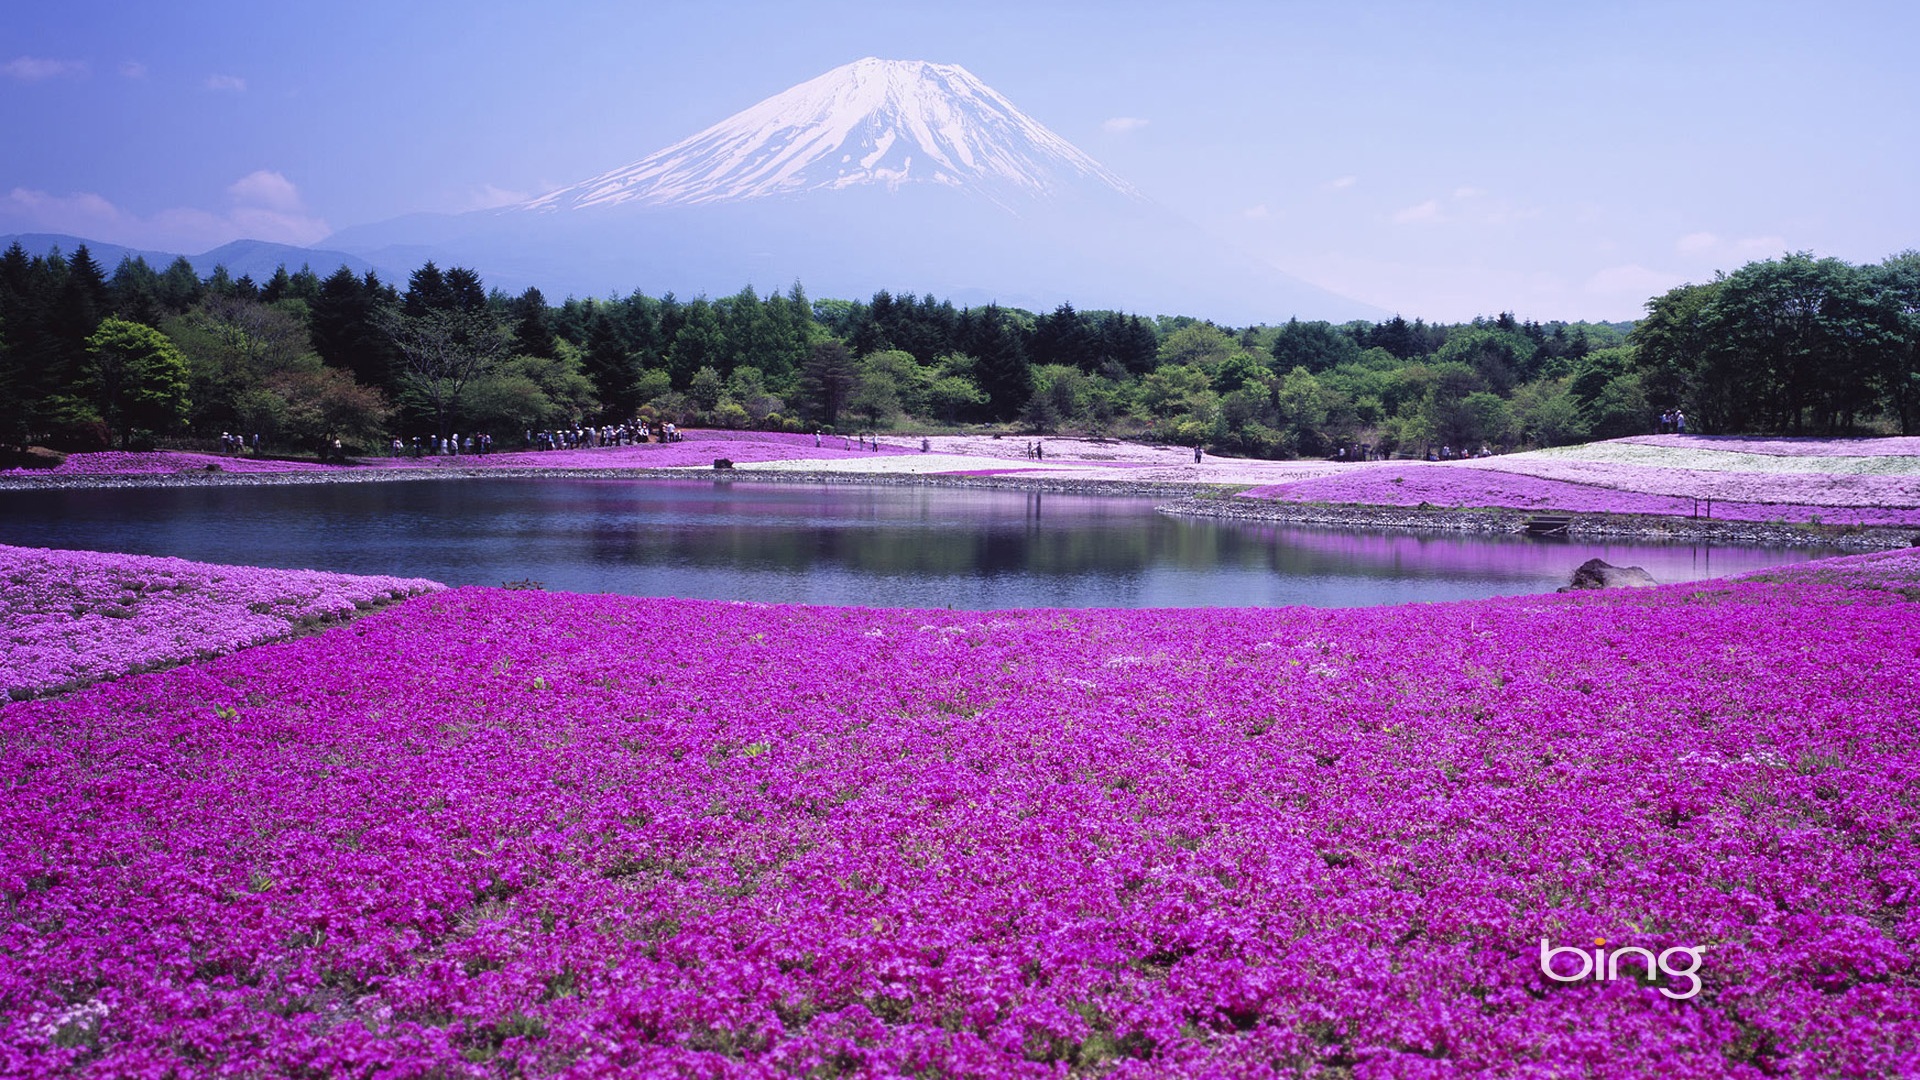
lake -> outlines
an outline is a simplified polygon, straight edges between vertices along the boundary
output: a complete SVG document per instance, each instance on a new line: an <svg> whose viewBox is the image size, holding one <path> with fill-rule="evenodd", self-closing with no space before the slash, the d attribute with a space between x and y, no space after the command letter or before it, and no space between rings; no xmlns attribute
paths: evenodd
<svg viewBox="0 0 1920 1080"><path fill-rule="evenodd" d="M1352 531L1161 515L1150 499L993 490L702 480L481 479L222 487L0 491L0 544L176 556L210 562L426 577L452 584L494 585L532 579L553 590L772 602L983 609L1030 607L1360 606L1552 591L1589 557L1648 569L1661 583L1717 577L1841 552L1811 549Z"/></svg>

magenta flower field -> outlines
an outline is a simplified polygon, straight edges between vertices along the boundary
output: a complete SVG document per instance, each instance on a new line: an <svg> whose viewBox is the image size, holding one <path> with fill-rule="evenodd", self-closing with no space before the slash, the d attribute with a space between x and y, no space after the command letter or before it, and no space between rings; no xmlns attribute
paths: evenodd
<svg viewBox="0 0 1920 1080"><path fill-rule="evenodd" d="M69 454L58 466L48 470L16 469L0 471L0 475L15 477L49 476L99 476L169 474L184 472L213 470L246 474L334 471L344 466L307 462L252 458L178 451L106 451Z"/></svg>
<svg viewBox="0 0 1920 1080"><path fill-rule="evenodd" d="M1611 513L1688 517L1708 509L1696 498L1529 475L1466 464L1390 463L1360 468L1332 477L1256 487L1241 493L1242 497L1287 501L1412 507L1424 504L1448 508L1503 508L1542 512ZM1711 516L1719 520L1810 522L1855 525L1920 525L1920 506L1914 505L1912 478L1850 476L1831 478L1771 475L1745 483L1743 474L1710 474L1716 487L1702 479L1703 495L1717 490L1747 495L1786 494L1783 502L1713 498ZM1840 505L1791 502L1794 492L1805 495L1817 488L1836 493L1829 496L1837 501L1900 497L1896 505ZM1593 465L1566 466L1604 473L1609 481L1626 485L1630 479L1655 487L1657 478L1621 476L1628 469Z"/></svg>
<svg viewBox="0 0 1920 1080"><path fill-rule="evenodd" d="M1436 1076L1475 1071L1600 1075L1912 1075L1920 1070L1920 725L1920 552L1903 551L1780 571L1764 579L1606 593L1353 610L947 612L816 608L464 589L423 596L319 634L0 711L0 1074L103 1076L829 1075ZM1615 978L1581 978L1578 949L1628 961Z"/></svg>
<svg viewBox="0 0 1920 1080"><path fill-rule="evenodd" d="M360 609L442 587L426 580L211 565L178 559L73 551L0 547L0 692L15 699L61 687L217 654L285 635L292 629L343 617Z"/></svg>

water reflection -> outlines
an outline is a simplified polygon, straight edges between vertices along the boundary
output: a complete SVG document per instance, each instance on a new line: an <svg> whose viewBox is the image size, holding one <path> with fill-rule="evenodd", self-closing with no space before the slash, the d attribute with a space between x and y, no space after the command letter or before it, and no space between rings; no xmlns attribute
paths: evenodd
<svg viewBox="0 0 1920 1080"><path fill-rule="evenodd" d="M531 577L555 589L784 602L956 607L1365 605L1545 591L1564 583L1572 568L1590 557L1645 567L1661 582L1725 575L1827 553L1805 549L1573 542L1562 539L1359 532L1158 516L1149 500L1029 492L742 482L485 479L271 487L0 492L0 543L173 555L201 560L431 577L454 584L489 584Z"/></svg>

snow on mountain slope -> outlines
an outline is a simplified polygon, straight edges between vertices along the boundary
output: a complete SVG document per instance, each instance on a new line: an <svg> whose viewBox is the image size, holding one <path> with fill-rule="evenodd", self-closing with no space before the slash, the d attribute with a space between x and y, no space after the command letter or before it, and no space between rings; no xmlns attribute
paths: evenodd
<svg viewBox="0 0 1920 1080"><path fill-rule="evenodd" d="M653 206L696 205L866 185L934 184L975 190L1004 205L1015 195L1042 197L1089 185L1138 199L1136 190L1065 140L1016 108L960 65L866 58L833 70L765 100L693 136L632 164L524 203L520 209L544 211L620 205Z"/></svg>

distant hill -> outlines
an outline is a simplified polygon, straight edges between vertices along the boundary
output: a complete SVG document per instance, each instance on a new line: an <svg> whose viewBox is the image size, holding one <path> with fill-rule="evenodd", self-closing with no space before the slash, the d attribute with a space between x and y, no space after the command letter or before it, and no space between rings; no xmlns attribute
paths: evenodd
<svg viewBox="0 0 1920 1080"><path fill-rule="evenodd" d="M249 276L256 282L264 283L282 264L292 273L307 265L323 279L344 264L357 275L376 268L365 258L341 252L254 240L237 240L200 254L184 256L202 278L212 273L217 266L224 265L233 277ZM29 255L43 256L55 249L68 256L83 244L109 277L123 258L142 258L156 270L163 270L183 253L139 249L63 234L0 234L0 251L18 242ZM396 282L404 286L404 274ZM389 271L382 269L383 276L390 276Z"/></svg>

